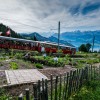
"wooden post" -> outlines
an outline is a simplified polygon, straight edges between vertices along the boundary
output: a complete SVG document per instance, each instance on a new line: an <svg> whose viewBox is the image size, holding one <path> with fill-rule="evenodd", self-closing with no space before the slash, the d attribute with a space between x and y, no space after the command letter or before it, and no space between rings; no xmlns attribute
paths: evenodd
<svg viewBox="0 0 100 100"><path fill-rule="evenodd" d="M23 94L20 94L18 98L18 100L23 100Z"/></svg>
<svg viewBox="0 0 100 100"><path fill-rule="evenodd" d="M73 80L73 92L75 92L76 88L76 70L74 71Z"/></svg>
<svg viewBox="0 0 100 100"><path fill-rule="evenodd" d="M72 69L70 72L69 82L68 93L68 98L71 94L71 90L72 82Z"/></svg>
<svg viewBox="0 0 100 100"><path fill-rule="evenodd" d="M60 73L60 78L59 89L59 100L61 100L61 96L62 88L62 78L61 80L62 76Z"/></svg>
<svg viewBox="0 0 100 100"><path fill-rule="evenodd" d="M57 90L58 80L58 76L56 76L55 85L55 100L57 100L58 94L57 96L58 92L57 94L58 91Z"/></svg>
<svg viewBox="0 0 100 100"><path fill-rule="evenodd" d="M44 83L44 79L42 77L42 100L45 100L45 94Z"/></svg>
<svg viewBox="0 0 100 100"><path fill-rule="evenodd" d="M50 78L51 80L51 100L53 100L53 78L52 74Z"/></svg>
<svg viewBox="0 0 100 100"><path fill-rule="evenodd" d="M67 100L68 94L68 89L69 77L69 72L67 72L66 84L65 89L65 100Z"/></svg>
<svg viewBox="0 0 100 100"><path fill-rule="evenodd" d="M34 83L33 86L34 98L34 100L38 100L38 94L37 91L38 93L37 89L37 85L38 84Z"/></svg>
<svg viewBox="0 0 100 100"><path fill-rule="evenodd" d="M40 87L41 89L41 83L39 79L38 81L38 100L41 100L41 92Z"/></svg>
<svg viewBox="0 0 100 100"><path fill-rule="evenodd" d="M92 74L93 70L92 65L91 66L91 81L93 78L93 72Z"/></svg>
<svg viewBox="0 0 100 100"><path fill-rule="evenodd" d="M48 88L47 83L48 83L46 78L45 83L45 100L48 100Z"/></svg>
<svg viewBox="0 0 100 100"><path fill-rule="evenodd" d="M29 89L25 89L26 93L26 100L30 100L30 98Z"/></svg>
<svg viewBox="0 0 100 100"><path fill-rule="evenodd" d="M77 69L76 72L76 88L75 93L78 89L78 85L79 81L79 74L78 76L79 69Z"/></svg>
<svg viewBox="0 0 100 100"><path fill-rule="evenodd" d="M66 73L64 73L64 77L63 82L64 80L63 85L63 91L61 92L63 92L62 96L62 100L64 99L65 95L65 89L66 77Z"/></svg>
<svg viewBox="0 0 100 100"><path fill-rule="evenodd" d="M99 66L99 81L100 79L100 64Z"/></svg>

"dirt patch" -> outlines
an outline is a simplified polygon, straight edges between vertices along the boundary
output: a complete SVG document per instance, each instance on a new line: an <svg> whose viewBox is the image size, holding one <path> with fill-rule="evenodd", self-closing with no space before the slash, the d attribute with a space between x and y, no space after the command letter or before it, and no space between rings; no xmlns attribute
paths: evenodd
<svg viewBox="0 0 100 100"><path fill-rule="evenodd" d="M72 70L74 70L76 69L71 67L73 66L67 65L64 67L56 67L58 68L50 67L47 66L43 69L38 70L50 79L51 74L54 76L62 74L63 76L63 74Z"/></svg>
<svg viewBox="0 0 100 100"><path fill-rule="evenodd" d="M1 71L0 69L0 86L7 84L6 75L5 76L5 71Z"/></svg>
<svg viewBox="0 0 100 100"><path fill-rule="evenodd" d="M94 66L99 67L100 65L100 63L95 63L97 64L93 64Z"/></svg>

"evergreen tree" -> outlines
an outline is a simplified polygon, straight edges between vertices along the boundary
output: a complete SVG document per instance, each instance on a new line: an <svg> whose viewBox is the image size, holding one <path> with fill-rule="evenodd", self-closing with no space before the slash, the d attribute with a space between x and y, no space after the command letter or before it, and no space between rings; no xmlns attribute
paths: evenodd
<svg viewBox="0 0 100 100"><path fill-rule="evenodd" d="M10 35L11 37L18 38L22 38L22 36L21 35L17 33L13 30L7 26L2 24L1 22L0 27L0 32L2 32L1 36L2 35L3 36L7 36L6 32L7 32L9 28L11 33Z"/></svg>
<svg viewBox="0 0 100 100"><path fill-rule="evenodd" d="M79 47L79 51L87 52L87 50L85 44L83 44Z"/></svg>
<svg viewBox="0 0 100 100"><path fill-rule="evenodd" d="M86 45L87 52L89 52L91 47L91 45L92 44L88 43Z"/></svg>
<svg viewBox="0 0 100 100"><path fill-rule="evenodd" d="M88 52L90 51L91 45L90 43L86 43L88 44L83 44L79 47L79 51Z"/></svg>

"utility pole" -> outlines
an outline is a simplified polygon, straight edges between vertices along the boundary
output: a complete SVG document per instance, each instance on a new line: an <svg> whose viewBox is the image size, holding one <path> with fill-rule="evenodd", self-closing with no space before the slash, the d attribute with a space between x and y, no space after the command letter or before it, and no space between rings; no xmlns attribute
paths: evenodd
<svg viewBox="0 0 100 100"><path fill-rule="evenodd" d="M58 23L58 50L59 52L59 48L60 36L60 20Z"/></svg>
<svg viewBox="0 0 100 100"><path fill-rule="evenodd" d="M93 40L92 51L93 53L94 46L95 36L93 34Z"/></svg>

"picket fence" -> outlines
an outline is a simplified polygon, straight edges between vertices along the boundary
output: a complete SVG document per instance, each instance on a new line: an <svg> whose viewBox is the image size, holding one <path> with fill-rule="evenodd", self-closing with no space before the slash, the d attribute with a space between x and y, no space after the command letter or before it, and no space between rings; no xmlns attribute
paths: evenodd
<svg viewBox="0 0 100 100"><path fill-rule="evenodd" d="M69 100L67 99L74 93L79 90L80 90L80 89L82 86L83 85L87 82L93 80L100 80L100 65L99 67L87 66L87 67L80 69L79 69L65 73L63 74L65 75L61 75L61 74L55 77L52 74L50 80L43 80L43 78L41 82L39 79L39 81L33 84L33 98L30 97L30 93L29 89L25 89L25 93L24 95L22 94L19 95L18 100L24 100L23 98L25 98L25 100Z"/></svg>

